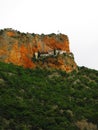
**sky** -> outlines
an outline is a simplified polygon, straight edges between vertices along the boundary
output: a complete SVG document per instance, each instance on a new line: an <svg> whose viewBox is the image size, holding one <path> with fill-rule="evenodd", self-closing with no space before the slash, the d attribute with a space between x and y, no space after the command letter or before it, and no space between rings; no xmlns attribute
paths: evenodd
<svg viewBox="0 0 98 130"><path fill-rule="evenodd" d="M70 44L70 49L74 54L75 60L78 66L84 66L89 68L96 69L98 70L98 0L0 0L0 29L9 28L10 28L23 32L36 33L40 34L45 33L43 34L58 33L62 33L68 35Z"/></svg>

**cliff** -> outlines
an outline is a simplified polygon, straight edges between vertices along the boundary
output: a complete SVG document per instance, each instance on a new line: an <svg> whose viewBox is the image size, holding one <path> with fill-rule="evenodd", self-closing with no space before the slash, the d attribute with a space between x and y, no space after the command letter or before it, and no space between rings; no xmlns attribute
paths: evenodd
<svg viewBox="0 0 98 130"><path fill-rule="evenodd" d="M46 35L42 34L42 35L32 33L22 33L16 30L10 29L3 29L5 30L0 30L0 61L8 63L12 63L16 65L23 66L26 68L34 68L38 67L45 68L54 68L64 70L68 72L69 72L78 68L74 60L74 57L70 50L68 37L66 35L62 34L52 34Z"/></svg>

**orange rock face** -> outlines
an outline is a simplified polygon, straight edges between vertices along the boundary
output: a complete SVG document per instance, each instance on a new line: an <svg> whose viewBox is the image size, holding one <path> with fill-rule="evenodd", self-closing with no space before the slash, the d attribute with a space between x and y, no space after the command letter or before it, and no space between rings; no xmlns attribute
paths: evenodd
<svg viewBox="0 0 98 130"><path fill-rule="evenodd" d="M8 56L5 60L5 62L9 63L13 63L17 65L24 66L26 68L32 68L36 66L34 64L28 56L29 53L27 48L23 45L22 44L19 48L18 45L18 43L15 43L12 47L11 51L9 52Z"/></svg>
<svg viewBox="0 0 98 130"><path fill-rule="evenodd" d="M12 31L8 31L7 34L9 37L15 36L15 33Z"/></svg>
<svg viewBox="0 0 98 130"><path fill-rule="evenodd" d="M62 35L58 35L57 37L51 37L45 36L43 40L44 44L46 44L46 46L50 47L52 49L59 49L67 52L68 54L70 52L69 45L68 37L66 35L60 34ZM56 38L58 37L58 39Z"/></svg>
<svg viewBox="0 0 98 130"><path fill-rule="evenodd" d="M38 52L41 54L42 53L48 53L50 51L59 50L64 51L68 54L70 54L69 41L67 36L63 34L57 34L59 35L53 34L47 35L29 34L21 33L18 31L12 30L10 29L0 30L0 61L2 61L8 63L12 63L16 65L23 66L26 68L36 68L34 67L39 66L41 62L41 60L38 66L38 64L38 63L33 61L32 58L34 58L35 53ZM65 64L64 57L60 57L58 58L54 58L52 59L46 58L46 60L48 64L43 65L43 66L47 66L55 68L59 68L67 71L68 69L68 72L70 68L71 67L63 65ZM56 60L56 64L55 62ZM47 61L48 60L50 61Z"/></svg>

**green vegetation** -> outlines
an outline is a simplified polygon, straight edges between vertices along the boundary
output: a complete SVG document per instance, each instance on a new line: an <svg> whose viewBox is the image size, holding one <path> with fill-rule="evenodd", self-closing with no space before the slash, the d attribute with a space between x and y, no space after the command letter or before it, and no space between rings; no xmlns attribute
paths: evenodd
<svg viewBox="0 0 98 130"><path fill-rule="evenodd" d="M3 33L3 30L0 30L0 35L4 34Z"/></svg>
<svg viewBox="0 0 98 130"><path fill-rule="evenodd" d="M93 130L97 130L98 118L98 71L89 69L84 67L79 67L79 71L77 72L73 72L68 74L62 71L56 70L45 70L37 68L36 70L26 69L10 64L0 63L0 130L81 130L81 127L77 126L77 122L83 120L87 121L88 125L88 126L85 127L85 130L88 130L89 125L89 123L92 123L94 128Z"/></svg>

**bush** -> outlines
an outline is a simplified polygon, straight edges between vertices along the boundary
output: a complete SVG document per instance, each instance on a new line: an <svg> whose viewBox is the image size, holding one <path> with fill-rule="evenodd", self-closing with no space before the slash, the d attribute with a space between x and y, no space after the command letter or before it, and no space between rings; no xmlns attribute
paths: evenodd
<svg viewBox="0 0 98 130"><path fill-rule="evenodd" d="M89 129L94 129L96 130L96 124L98 124L97 120L98 112L97 114L98 106L97 99L98 87L97 89L98 84L91 76L92 72L94 77L97 76L97 72L95 71L90 70L84 67L85 68L80 68L78 72L73 72L69 74L65 73L64 71L56 70L50 70L37 68L33 70L31 69L25 69L21 67L13 65L14 64L9 64L1 63L0 61L0 79L4 80L4 84L0 84L0 129L12 129L16 130L19 129L30 130L34 129L39 130L43 129L44 130L65 130L63 129L70 130L76 130L81 129L83 128L79 126L84 123L85 128L91 130ZM85 123L82 121L85 120Z"/></svg>

